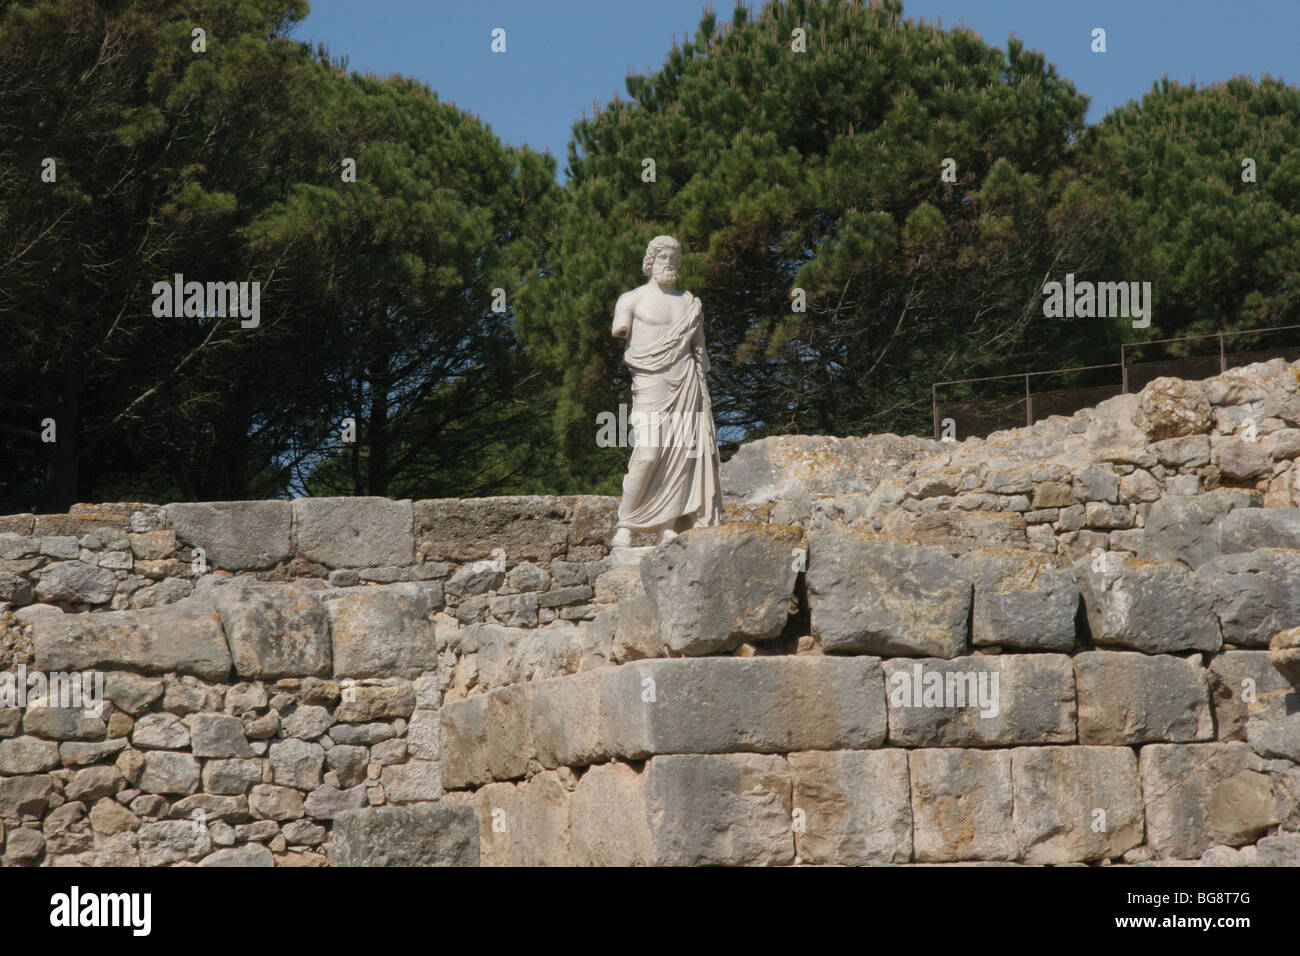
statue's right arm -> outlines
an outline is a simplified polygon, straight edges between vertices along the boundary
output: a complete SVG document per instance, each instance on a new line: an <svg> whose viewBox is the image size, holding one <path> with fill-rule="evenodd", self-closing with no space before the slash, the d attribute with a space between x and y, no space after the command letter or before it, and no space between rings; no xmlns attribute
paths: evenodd
<svg viewBox="0 0 1300 956"><path fill-rule="evenodd" d="M633 320L634 304L632 293L621 294L616 304L612 329L613 337L626 339L630 334Z"/></svg>

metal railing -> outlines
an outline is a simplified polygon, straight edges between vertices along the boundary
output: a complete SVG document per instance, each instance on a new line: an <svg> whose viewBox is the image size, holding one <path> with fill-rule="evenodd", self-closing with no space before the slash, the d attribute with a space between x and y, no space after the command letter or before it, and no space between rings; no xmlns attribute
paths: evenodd
<svg viewBox="0 0 1300 956"><path fill-rule="evenodd" d="M961 438L1027 425L1050 415L1068 415L1110 397L1140 389L1152 380L1163 375L1186 378L1204 378L1267 358L1283 357L1293 361L1300 358L1300 336L1296 336L1296 344L1251 351L1228 351L1226 338L1300 330L1300 324L1269 328L1207 334L1121 344L1120 362L936 382L932 384L932 416L935 439L941 436L941 410L947 412L942 418L951 418ZM1024 393L939 403L939 387L1023 379ZM1068 389L1034 392L1030 384L1035 377L1093 372L1105 369L1120 369L1119 382ZM1147 347L1218 339L1218 355L1192 356L1141 363L1129 362L1133 353ZM953 414L962 414L966 428ZM1035 417L1035 397L1040 414Z"/></svg>

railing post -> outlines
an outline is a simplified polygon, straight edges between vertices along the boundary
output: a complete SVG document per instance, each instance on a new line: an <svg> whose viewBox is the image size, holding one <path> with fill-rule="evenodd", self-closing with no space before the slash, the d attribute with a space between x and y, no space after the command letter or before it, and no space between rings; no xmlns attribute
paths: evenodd
<svg viewBox="0 0 1300 956"><path fill-rule="evenodd" d="M1026 425L1031 427L1033 423L1032 412L1032 399L1030 391L1030 376L1026 373L1025 378L1026 412Z"/></svg>
<svg viewBox="0 0 1300 956"><path fill-rule="evenodd" d="M1224 341L1224 337L1222 333L1218 333L1217 336L1219 341L1220 363L1220 374L1224 373L1227 369Z"/></svg>
<svg viewBox="0 0 1300 956"><path fill-rule="evenodd" d="M934 435L936 441L940 439L939 422L937 408L937 386L932 383L932 416Z"/></svg>
<svg viewBox="0 0 1300 956"><path fill-rule="evenodd" d="M1122 394L1128 394L1128 380L1125 345L1121 343L1121 368L1122 390Z"/></svg>

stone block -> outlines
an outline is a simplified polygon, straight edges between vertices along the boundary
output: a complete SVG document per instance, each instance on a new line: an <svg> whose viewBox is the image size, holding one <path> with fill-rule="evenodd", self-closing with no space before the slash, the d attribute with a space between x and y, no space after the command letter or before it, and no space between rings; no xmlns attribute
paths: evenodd
<svg viewBox="0 0 1300 956"><path fill-rule="evenodd" d="M1220 527L1220 542L1224 554L1245 552L1257 549L1269 549L1300 550L1300 508L1239 508L1225 516Z"/></svg>
<svg viewBox="0 0 1300 956"><path fill-rule="evenodd" d="M442 768L442 785L448 789L456 789L483 784L490 780L485 721L486 695L481 694L444 704L440 711L443 749Z"/></svg>
<svg viewBox="0 0 1300 956"><path fill-rule="evenodd" d="M325 602L331 630L334 673L340 677L404 676L413 677L423 671L438 668L438 657L432 613L441 603L441 588L435 583L398 583L390 585L348 588Z"/></svg>
<svg viewBox="0 0 1300 956"><path fill-rule="evenodd" d="M806 750L864 749L880 746L886 734L885 691L880 662L873 657L775 656L768 657L652 660L635 662L603 671L600 735L609 754L637 760L655 754L694 754L738 752L779 753Z"/></svg>
<svg viewBox="0 0 1300 956"><path fill-rule="evenodd" d="M1093 643L1105 645L1116 645L1155 654L1194 651L1218 651L1222 645L1218 621L1213 612L1212 596L1202 579L1179 564L1158 562L1120 554L1107 554L1096 558L1084 558L1075 564L1075 572L1085 608Z"/></svg>
<svg viewBox="0 0 1300 956"><path fill-rule="evenodd" d="M889 704L889 741L892 746L924 747L1047 744L1075 741L1075 689L1070 657L1059 654L1001 655L970 656L952 659L886 660L884 666Z"/></svg>
<svg viewBox="0 0 1300 956"><path fill-rule="evenodd" d="M1262 693L1249 705L1246 736L1253 750L1265 758L1280 758L1300 764L1300 691L1289 688Z"/></svg>
<svg viewBox="0 0 1300 956"><path fill-rule="evenodd" d="M1016 551L981 549L964 554L958 562L974 584L970 639L974 645L991 645L1027 650L1069 651L1074 647L1076 618L1079 604L1079 591L1073 573L1052 556Z"/></svg>
<svg viewBox="0 0 1300 956"><path fill-rule="evenodd" d="M976 860L1015 860L1018 854L1013 821L1013 790L1011 770L1011 751L940 748L908 751L914 856L917 862L926 863Z"/></svg>
<svg viewBox="0 0 1300 956"><path fill-rule="evenodd" d="M212 567L233 571L270 569L293 555L291 540L293 508L289 501L266 500L219 502L173 503L167 506L168 519L179 540L190 547L203 549L206 562Z"/></svg>
<svg viewBox="0 0 1300 956"><path fill-rule="evenodd" d="M405 566L414 563L413 513L410 500L394 501L386 497L347 497L298 498L293 503L297 550L303 557L331 568L370 568L391 565Z"/></svg>
<svg viewBox="0 0 1300 956"><path fill-rule="evenodd" d="M621 761L593 766L582 775L571 798L570 812L571 826L570 845L573 864L583 866L653 866L657 859L654 837L645 801L646 768L638 770Z"/></svg>
<svg viewBox="0 0 1300 956"><path fill-rule="evenodd" d="M979 548L991 547L1029 549L1024 516L1016 512L968 511L940 510L918 516L912 527L916 543L923 546L934 546L955 555Z"/></svg>
<svg viewBox="0 0 1300 956"><path fill-rule="evenodd" d="M1145 533L1139 556L1160 561L1180 561L1194 569L1222 553L1220 546L1220 523L1234 510L1249 507L1256 499L1247 491L1240 489L1218 489L1208 493L1196 495L1167 495L1153 503L1144 526Z"/></svg>
<svg viewBox="0 0 1300 956"><path fill-rule="evenodd" d="M1182 742L1211 740L1214 732L1206 673L1199 659L1118 651L1091 651L1074 656L1078 702L1079 743L1097 745L1128 745L1155 742Z"/></svg>
<svg viewBox="0 0 1300 956"><path fill-rule="evenodd" d="M531 713L527 722L533 745L533 755L546 768L585 766L606 758L608 752L601 735L602 689L606 671L593 671L537 682L530 695Z"/></svg>
<svg viewBox="0 0 1300 956"><path fill-rule="evenodd" d="M1251 768L1253 754L1245 743L1208 743L1204 744L1151 744L1141 749L1139 763L1145 806L1147 842L1160 859L1195 859L1215 844L1238 846L1253 842L1278 823L1271 778Z"/></svg>
<svg viewBox="0 0 1300 956"><path fill-rule="evenodd" d="M46 671L72 671L105 668L128 668L154 674L177 672L215 681L226 680L231 670L230 652L216 612L207 602L198 597L155 608L81 615L41 615L32 625L36 668Z"/></svg>
<svg viewBox="0 0 1300 956"><path fill-rule="evenodd" d="M1208 675L1219 740L1244 740L1251 702L1269 691L1290 689L1287 680L1271 666L1268 652L1261 650L1235 650L1224 652L1213 657L1208 668Z"/></svg>
<svg viewBox="0 0 1300 956"><path fill-rule="evenodd" d="M645 800L655 847L655 864L671 866L730 865L785 865L794 861L790 775L784 757L754 754L681 755L657 756L650 761L645 780Z"/></svg>
<svg viewBox="0 0 1300 956"><path fill-rule="evenodd" d="M254 756L244 734L242 721L238 717L220 714L200 713L192 716L187 721L191 737L191 751L196 757L213 758L248 758Z"/></svg>
<svg viewBox="0 0 1300 956"><path fill-rule="evenodd" d="M439 765L437 761L412 760L405 763L386 766L382 769L380 779L389 802L396 804L410 803L437 800L442 796L442 790Z"/></svg>
<svg viewBox="0 0 1300 956"><path fill-rule="evenodd" d="M1292 627L1275 633L1269 643L1269 659L1271 664L1286 681L1300 687L1300 627Z"/></svg>
<svg viewBox="0 0 1300 956"><path fill-rule="evenodd" d="M478 826L473 810L435 804L404 807L385 807L350 810L338 815L334 823L331 863L336 866L392 866L411 867L434 866L475 866L479 864Z"/></svg>
<svg viewBox="0 0 1300 956"><path fill-rule="evenodd" d="M1127 747L1072 746L1019 748L1011 752L1014 830L1021 857L1024 863L1052 865L1117 858L1142 843L1144 830L1143 801L1136 755Z"/></svg>
<svg viewBox="0 0 1300 956"><path fill-rule="evenodd" d="M168 751L149 751L143 757L143 770L137 785L138 789L148 794L187 796L196 792L200 783L200 763L193 755Z"/></svg>
<svg viewBox="0 0 1300 956"><path fill-rule="evenodd" d="M807 584L813 634L820 638L824 650L888 655L954 657L966 650L972 584L959 563L942 549L913 546L897 541L860 535L809 535Z"/></svg>
<svg viewBox="0 0 1300 956"><path fill-rule="evenodd" d="M846 750L791 753L788 760L793 789L793 805L796 816L795 839L800 861L807 864L860 865L909 862L912 854L912 828L907 751L891 749L874 751Z"/></svg>
<svg viewBox="0 0 1300 956"><path fill-rule="evenodd" d="M545 496L507 496L475 499L441 499L416 501L413 507L415 533L418 545L426 560L460 562L473 561L490 557L500 548L508 566L524 561L546 563L567 553L570 538L569 517L571 499Z"/></svg>
<svg viewBox="0 0 1300 956"><path fill-rule="evenodd" d="M1266 647L1275 632L1300 622L1300 551L1268 549L1226 554L1202 564L1197 573L1208 585L1225 642L1245 647Z"/></svg>
<svg viewBox="0 0 1300 956"><path fill-rule="evenodd" d="M687 531L668 544L656 549L641 564L641 576L652 611L652 621L663 641L676 652L691 656L725 652L743 643L778 637L786 623L795 581L803 562L800 553L804 532L795 526L731 524Z"/></svg>
<svg viewBox="0 0 1300 956"><path fill-rule="evenodd" d="M228 585L214 590L211 599L221 618L236 672L241 678L272 680L290 677L327 676L331 673L331 642L328 619L322 602L314 589L299 584L246 586Z"/></svg>
<svg viewBox="0 0 1300 956"><path fill-rule="evenodd" d="M113 572L78 560L52 562L44 567L34 592L37 602L74 602L92 604L101 604L110 600L115 592L117 580Z"/></svg>

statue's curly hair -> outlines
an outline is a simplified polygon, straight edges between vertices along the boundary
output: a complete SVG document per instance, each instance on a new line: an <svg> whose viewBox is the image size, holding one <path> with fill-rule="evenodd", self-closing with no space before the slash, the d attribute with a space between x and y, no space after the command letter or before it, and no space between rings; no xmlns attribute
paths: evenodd
<svg viewBox="0 0 1300 956"><path fill-rule="evenodd" d="M660 251L666 248L681 251L681 245L675 238L665 235L655 236L649 243L643 261L643 275L650 276L652 271L653 261Z"/></svg>

